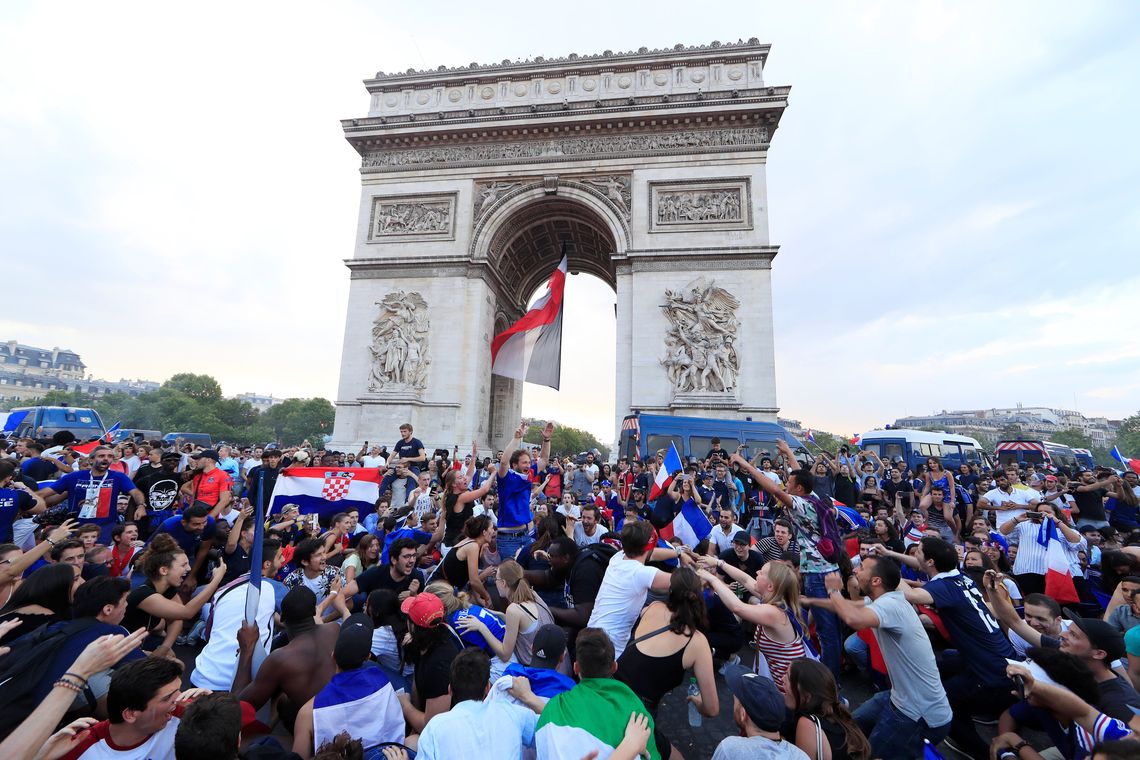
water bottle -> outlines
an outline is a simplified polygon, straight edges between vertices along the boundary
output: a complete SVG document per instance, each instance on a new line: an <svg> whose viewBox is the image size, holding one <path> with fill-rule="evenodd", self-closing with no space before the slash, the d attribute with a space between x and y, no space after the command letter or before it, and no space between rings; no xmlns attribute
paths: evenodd
<svg viewBox="0 0 1140 760"><path fill-rule="evenodd" d="M702 724L702 716L694 702L688 700L688 719L690 727L700 727ZM695 677L691 677L687 691L687 695L692 696L700 696L700 690Z"/></svg>

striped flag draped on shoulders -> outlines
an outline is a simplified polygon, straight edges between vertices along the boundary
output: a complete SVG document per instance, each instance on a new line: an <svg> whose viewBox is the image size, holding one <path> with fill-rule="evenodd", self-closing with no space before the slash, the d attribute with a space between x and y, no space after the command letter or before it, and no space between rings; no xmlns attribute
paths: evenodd
<svg viewBox="0 0 1140 760"><path fill-rule="evenodd" d="M492 374L559 389L560 378L563 297L567 270L567 257L564 244L560 263L550 278L546 292L524 316L492 340Z"/></svg>

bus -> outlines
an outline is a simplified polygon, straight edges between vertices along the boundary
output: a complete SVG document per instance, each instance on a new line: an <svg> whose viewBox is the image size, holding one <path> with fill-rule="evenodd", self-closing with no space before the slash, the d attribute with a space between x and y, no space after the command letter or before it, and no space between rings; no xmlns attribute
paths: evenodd
<svg viewBox="0 0 1140 760"><path fill-rule="evenodd" d="M928 457L938 457L945 468L953 471L963 463L983 467L993 467L992 461L980 443L971 437L941 432L933 432L900 428L868 431L860 436L859 447L873 452L885 461L903 462L907 468L916 469L918 464L924 464Z"/></svg>
<svg viewBox="0 0 1140 760"><path fill-rule="evenodd" d="M97 412L89 408L48 406L17 407L8 413L5 430L17 438L24 437L47 439L60 432L71 432L79 442L102 437L106 431L103 423Z"/></svg>
<svg viewBox="0 0 1140 760"><path fill-rule="evenodd" d="M1082 448L1072 448L1072 451L1079 467L1090 470L1095 469L1096 464L1091 450Z"/></svg>
<svg viewBox="0 0 1140 760"><path fill-rule="evenodd" d="M712 448L712 438L719 438L722 449L730 454L743 444L742 454L750 459L761 453L776 455L776 440L784 440L801 461L812 462L812 457L803 444L778 423L731 419L690 417L634 413L625 417L618 437L617 454L621 457L645 459L660 450L668 451L670 444L675 445L684 462L688 462L690 458L703 459Z"/></svg>

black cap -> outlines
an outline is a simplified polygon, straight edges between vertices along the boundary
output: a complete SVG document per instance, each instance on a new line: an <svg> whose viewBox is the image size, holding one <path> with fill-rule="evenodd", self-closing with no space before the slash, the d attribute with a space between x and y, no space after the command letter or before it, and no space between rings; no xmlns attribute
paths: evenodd
<svg viewBox="0 0 1140 760"><path fill-rule="evenodd" d="M556 669L566 649L567 641L565 631L557 624L548 624L541 627L536 633L532 643L532 653L531 668Z"/></svg>
<svg viewBox="0 0 1140 760"><path fill-rule="evenodd" d="M182 456L180 453L173 451L166 451L168 452L163 452L160 459L163 460L181 460Z"/></svg>
<svg viewBox="0 0 1140 760"><path fill-rule="evenodd" d="M783 696L772 680L752 672L737 664L730 664L725 667L724 676L729 689L740 702L752 723L758 728L765 731L778 731L785 720L786 708Z"/></svg>
<svg viewBox="0 0 1140 760"><path fill-rule="evenodd" d="M360 667L370 655L374 627L370 618L361 612L352 615L342 623L333 652L335 662L341 670L352 670Z"/></svg>
<svg viewBox="0 0 1140 760"><path fill-rule="evenodd" d="M744 530L740 530L732 536L731 541L733 543L747 546L751 544L751 538L748 532Z"/></svg>
<svg viewBox="0 0 1140 760"><path fill-rule="evenodd" d="M216 464L219 460L219 456L216 450L210 449L205 449L201 451L191 455L191 459L200 459L205 458L212 459Z"/></svg>

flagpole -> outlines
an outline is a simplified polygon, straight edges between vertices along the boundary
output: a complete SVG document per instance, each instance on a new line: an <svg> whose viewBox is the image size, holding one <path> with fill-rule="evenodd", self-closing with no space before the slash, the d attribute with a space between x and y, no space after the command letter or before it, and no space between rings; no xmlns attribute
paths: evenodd
<svg viewBox="0 0 1140 760"><path fill-rule="evenodd" d="M255 622L260 601L263 555L262 546L264 534L264 527L265 471L263 465L259 470L257 503L255 508L253 544L251 550L249 581L246 592L245 623Z"/></svg>

